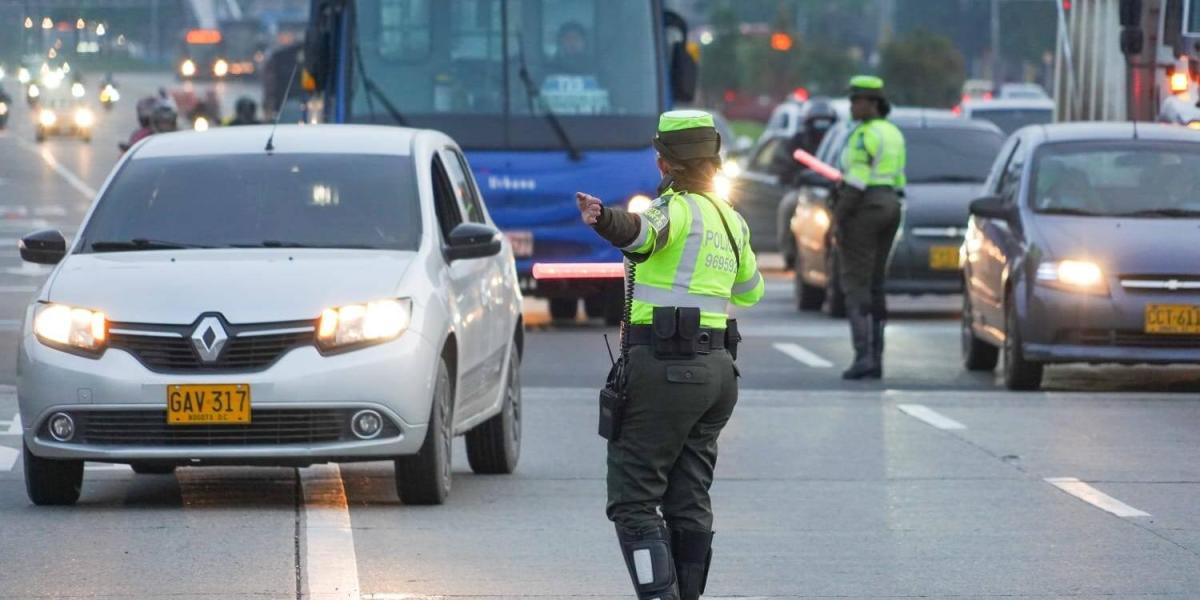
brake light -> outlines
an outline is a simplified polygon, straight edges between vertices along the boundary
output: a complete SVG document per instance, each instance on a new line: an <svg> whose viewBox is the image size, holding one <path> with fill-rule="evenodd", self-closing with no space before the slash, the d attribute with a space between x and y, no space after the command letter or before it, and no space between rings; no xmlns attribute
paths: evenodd
<svg viewBox="0 0 1200 600"><path fill-rule="evenodd" d="M188 44L203 45L219 44L222 40L221 31L212 29L191 29L186 34L186 41Z"/></svg>

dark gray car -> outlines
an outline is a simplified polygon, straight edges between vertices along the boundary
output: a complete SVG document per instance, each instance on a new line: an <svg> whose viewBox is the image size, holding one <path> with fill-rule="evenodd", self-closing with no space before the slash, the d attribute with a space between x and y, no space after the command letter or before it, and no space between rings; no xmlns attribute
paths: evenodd
<svg viewBox="0 0 1200 600"><path fill-rule="evenodd" d="M1003 135L996 126L988 122L958 118L948 111L917 109L897 109L889 118L905 135L908 156L906 197L903 202L904 217L893 248L886 283L888 293L913 294L952 294L960 291L959 252L968 216L968 202L977 196L1003 140ZM812 173L799 176L803 183L795 195L795 209L789 225L796 249L794 261L797 305L802 310L819 310L828 298L831 315L844 316L844 303L837 271L838 259L831 222L828 182ZM830 144L822 147L819 156L834 164L840 156L854 124L842 122L826 137Z"/></svg>
<svg viewBox="0 0 1200 600"><path fill-rule="evenodd" d="M964 251L964 302L962 336L965 367L970 370L992 370L1004 353L1004 380L1009 389L1037 389L1046 363L1200 363L1200 196L1200 132L1174 126L1122 123L1035 125L1019 130L1006 142L986 185L986 196L973 202Z"/></svg>

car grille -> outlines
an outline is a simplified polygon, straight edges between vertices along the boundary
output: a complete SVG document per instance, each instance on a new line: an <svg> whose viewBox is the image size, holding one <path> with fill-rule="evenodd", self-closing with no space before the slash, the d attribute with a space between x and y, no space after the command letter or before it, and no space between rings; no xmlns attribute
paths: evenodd
<svg viewBox="0 0 1200 600"><path fill-rule="evenodd" d="M110 333L108 346L127 351L151 370L157 372L248 371L265 369L287 352L295 348L312 344L313 332L306 331L230 338L217 360L210 362L204 362L194 348L191 339L184 337L167 337L121 333Z"/></svg>
<svg viewBox="0 0 1200 600"><path fill-rule="evenodd" d="M1200 291L1200 277L1193 275L1165 276L1160 275L1122 275L1120 279L1121 286L1128 292L1148 292L1152 293L1179 292L1194 294Z"/></svg>
<svg viewBox="0 0 1200 600"><path fill-rule="evenodd" d="M1156 335L1133 330L1097 330L1078 330L1062 332L1058 337L1060 343L1076 345L1122 347L1153 348L1182 349L1200 349L1200 336L1194 335Z"/></svg>
<svg viewBox="0 0 1200 600"><path fill-rule="evenodd" d="M357 409L287 409L283 410L253 410L250 424L198 425L171 426L167 424L165 410L85 411L70 413L76 424L76 440L80 443L100 445L155 446L220 446L329 443L356 440L350 429L350 419ZM401 430L386 417L384 427L377 439L395 437Z"/></svg>

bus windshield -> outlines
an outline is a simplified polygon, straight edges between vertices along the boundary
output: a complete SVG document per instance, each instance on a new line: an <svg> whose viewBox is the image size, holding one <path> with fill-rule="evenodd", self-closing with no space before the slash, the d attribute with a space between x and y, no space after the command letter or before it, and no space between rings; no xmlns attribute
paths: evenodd
<svg viewBox="0 0 1200 600"><path fill-rule="evenodd" d="M466 148L503 149L555 149L563 146L544 116L550 110L557 117L578 149L648 147L660 103L656 34L652 4L641 0L358 0L358 9L349 122L397 123L385 104L390 102L408 125L444 130Z"/></svg>

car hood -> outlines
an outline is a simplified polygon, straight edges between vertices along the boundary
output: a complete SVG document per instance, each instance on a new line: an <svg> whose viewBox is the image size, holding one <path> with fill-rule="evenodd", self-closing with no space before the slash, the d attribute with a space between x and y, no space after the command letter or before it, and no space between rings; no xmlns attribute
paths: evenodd
<svg viewBox="0 0 1200 600"><path fill-rule="evenodd" d="M1051 259L1086 258L1097 262L1108 272L1114 274L1154 274L1173 275L1197 273L1200 268L1200 244L1195 243L1200 237L1200 220L1171 218L1152 219L1109 218L1040 215L1036 221L1037 236Z"/></svg>
<svg viewBox="0 0 1200 600"><path fill-rule="evenodd" d="M983 183L919 183L907 185L904 202L906 227L948 227L965 228L969 215L968 207L970 202L982 194Z"/></svg>
<svg viewBox="0 0 1200 600"><path fill-rule="evenodd" d="M202 250L73 254L66 258L49 284L48 301L104 311L111 321L163 324L191 324L203 313L221 313L230 323L241 324L315 319L324 308L397 296L401 279L416 252L343 250L212 249Z"/></svg>

